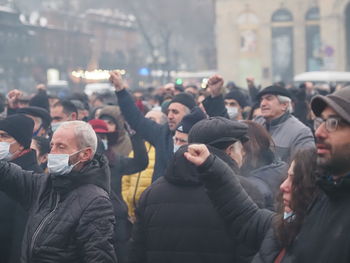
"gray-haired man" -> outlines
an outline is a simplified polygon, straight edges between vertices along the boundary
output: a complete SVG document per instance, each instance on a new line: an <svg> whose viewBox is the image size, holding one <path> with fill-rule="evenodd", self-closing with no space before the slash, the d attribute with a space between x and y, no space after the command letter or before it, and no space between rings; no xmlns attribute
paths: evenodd
<svg viewBox="0 0 350 263"><path fill-rule="evenodd" d="M112 238L115 219L111 202L109 198L109 170L106 160L102 157L94 157L97 146L97 140L96 135L90 125L81 121L70 121L62 124L54 134L51 143L51 151L48 158L48 166L50 175L40 175L25 171L16 166L4 161L0 161L0 189L16 200L30 212L22 246L21 262L98 262L117 262Z"/></svg>
<svg viewBox="0 0 350 263"><path fill-rule="evenodd" d="M257 97L260 102L260 107L262 115L256 118L255 121L265 127L271 135L275 144L276 149L276 153L283 161L288 162L293 155L299 150L303 148L315 148L315 143L313 135L310 129L292 115L292 104L291 95L287 89L275 86L271 86L260 91Z"/></svg>

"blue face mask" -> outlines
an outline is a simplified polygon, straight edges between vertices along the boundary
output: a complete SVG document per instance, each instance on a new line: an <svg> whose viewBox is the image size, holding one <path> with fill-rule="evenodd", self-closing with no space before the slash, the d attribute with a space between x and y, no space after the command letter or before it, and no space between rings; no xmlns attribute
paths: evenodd
<svg viewBox="0 0 350 263"><path fill-rule="evenodd" d="M33 137L39 136L38 135L42 128L42 124L33 134Z"/></svg>
<svg viewBox="0 0 350 263"><path fill-rule="evenodd" d="M51 174L62 175L69 174L72 170L80 161L74 164L70 165L69 162L70 157L78 153L83 150L81 150L71 154L48 154L48 161L47 165L49 173Z"/></svg>
<svg viewBox="0 0 350 263"><path fill-rule="evenodd" d="M293 211L289 212L284 212L284 220L289 221L287 222L291 222L295 219L295 215Z"/></svg>

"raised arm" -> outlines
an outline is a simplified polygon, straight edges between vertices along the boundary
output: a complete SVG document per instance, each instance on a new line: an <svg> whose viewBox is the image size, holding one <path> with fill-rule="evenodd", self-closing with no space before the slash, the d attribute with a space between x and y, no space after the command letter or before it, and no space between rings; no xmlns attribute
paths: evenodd
<svg viewBox="0 0 350 263"><path fill-rule="evenodd" d="M215 117L219 116L227 118L229 118L226 107L225 108L224 99L222 93L224 82L223 78L222 77L218 75L213 75L208 81L208 89L210 93L210 97L209 95L203 102L203 105L205 109L207 114L211 117Z"/></svg>
<svg viewBox="0 0 350 263"><path fill-rule="evenodd" d="M147 150L144 142L137 133L131 137L131 138L133 150L133 157L126 157L122 156L120 160L120 174L126 175L130 175L135 173L140 172L147 168L148 164L148 155Z"/></svg>
<svg viewBox="0 0 350 263"><path fill-rule="evenodd" d="M153 145L154 145L159 138L161 131L162 125L156 123L144 117L142 113L138 109L135 105L132 97L127 91L121 76L118 72L111 72L111 77L110 79L113 84L115 88L118 99L119 106L123 115L125 119L131 127L134 130L143 138L148 141Z"/></svg>
<svg viewBox="0 0 350 263"><path fill-rule="evenodd" d="M229 227L230 233L234 239L235 237L248 246L254 249L258 249L267 232L271 226L271 223L274 213L264 209L259 209L255 203L251 199L241 185L238 178L228 166L220 159L213 155L211 155L205 145L190 145L188 151L185 155L187 159L197 165L203 182L214 205Z"/></svg>
<svg viewBox="0 0 350 263"><path fill-rule="evenodd" d="M38 190L39 186L39 180L44 180L44 175L38 175L31 172L22 170L22 168L14 164L4 161L0 161L0 190L7 194L8 196L18 202L26 209L28 209L32 203Z"/></svg>

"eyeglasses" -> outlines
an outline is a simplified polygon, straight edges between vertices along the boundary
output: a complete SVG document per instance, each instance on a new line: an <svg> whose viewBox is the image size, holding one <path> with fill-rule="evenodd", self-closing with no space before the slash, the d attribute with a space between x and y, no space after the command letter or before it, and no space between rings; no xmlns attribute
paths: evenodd
<svg viewBox="0 0 350 263"><path fill-rule="evenodd" d="M327 131L328 132L332 132L336 131L339 125L342 121L341 119L333 117L331 117L327 119L326 120L319 117L317 117L314 121L314 129L317 130L321 125L321 124L325 123L325 127Z"/></svg>

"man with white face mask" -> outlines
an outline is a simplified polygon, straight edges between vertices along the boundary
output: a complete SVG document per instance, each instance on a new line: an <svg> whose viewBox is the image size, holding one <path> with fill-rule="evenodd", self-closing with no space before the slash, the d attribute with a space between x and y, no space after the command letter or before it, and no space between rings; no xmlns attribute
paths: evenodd
<svg viewBox="0 0 350 263"><path fill-rule="evenodd" d="M33 171L39 173L43 172L37 162L35 150L30 149L31 140L33 131L34 123L32 119L21 114L16 114L10 116L3 120L0 120L0 160L5 160L15 164L28 171ZM0 262L18 262L21 244L22 239L27 216L22 208L5 194L0 191Z"/></svg>
<svg viewBox="0 0 350 263"><path fill-rule="evenodd" d="M224 100L226 109L230 119L233 120L242 120L243 118L242 114L244 107L248 106L248 104L244 96L244 94L238 90L234 90L225 95L225 96Z"/></svg>
<svg viewBox="0 0 350 263"><path fill-rule="evenodd" d="M29 209L29 216L22 245L21 262L117 262L113 241L113 234L115 219L111 202L109 197L110 185L110 173L106 158L102 156L95 156L97 145L96 135L90 125L81 121L64 122L53 135L51 143L51 151L48 157L48 165L49 175L40 175L25 171L4 161L0 162L0 190L16 200L25 208Z"/></svg>

